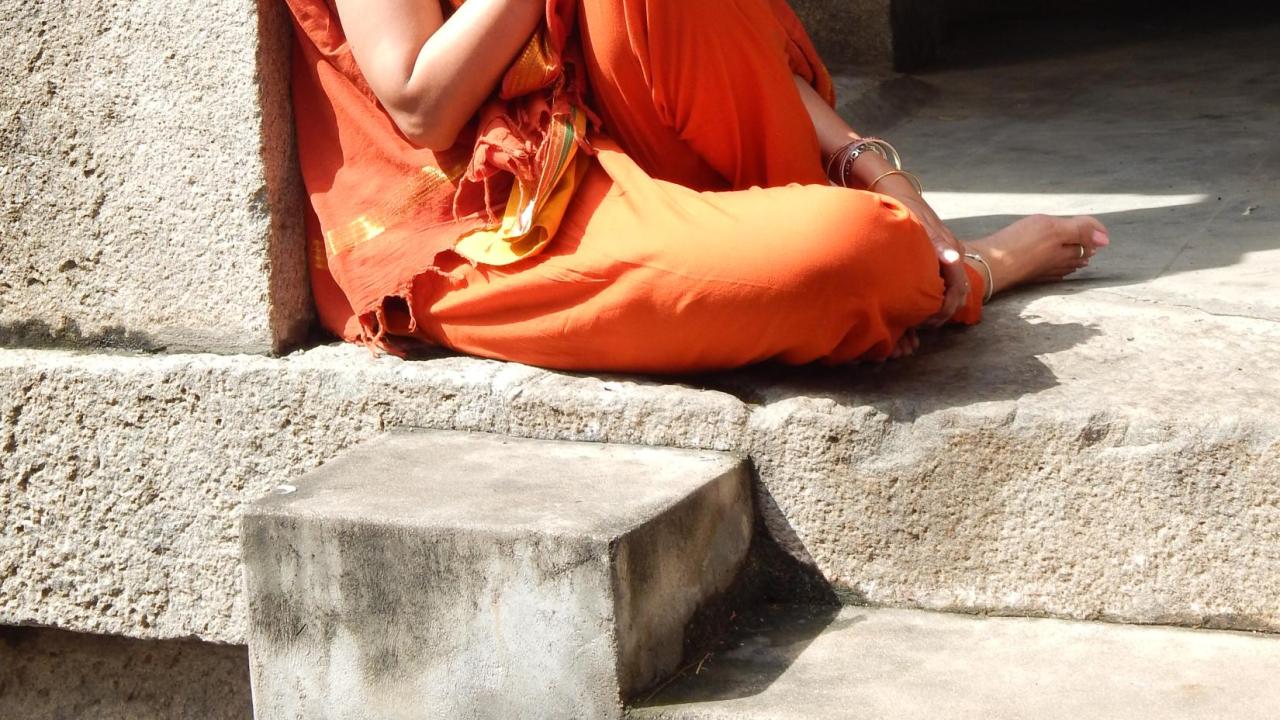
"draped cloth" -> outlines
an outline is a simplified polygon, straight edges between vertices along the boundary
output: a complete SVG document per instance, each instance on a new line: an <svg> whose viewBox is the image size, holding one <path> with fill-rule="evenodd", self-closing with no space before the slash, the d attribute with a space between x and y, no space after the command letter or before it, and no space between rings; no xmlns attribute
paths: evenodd
<svg viewBox="0 0 1280 720"><path fill-rule="evenodd" d="M396 343L386 336L385 309L387 301L398 298L410 307L414 277L439 270L441 253L455 253L474 263L502 266L540 252L554 236L587 160L590 113L582 103L585 84L579 49L572 42L576 5L573 0L547 0L546 18L501 80L499 86L452 148L438 153L411 145L397 130L356 66L332 0L286 0L295 21L296 37L293 86L301 169L311 205L308 221L309 263L320 322L343 337L396 352ZM450 0L449 14L464 0Z"/></svg>
<svg viewBox="0 0 1280 720"><path fill-rule="evenodd" d="M322 324L338 335L395 352L400 342L425 341L475 355L565 369L658 372L704 371L764 361L837 363L887 356L906 329L917 326L941 307L944 287L927 233L901 204L884 195L827 186L818 139L794 80L798 75L833 103L832 82L786 0L550 0L545 21L454 147L435 154L403 139L366 84L342 34L331 0L287 0L298 23L298 58L293 70L300 160L313 211L309 219L313 288ZM978 322L981 293L975 290L955 321ZM981 288L983 279L970 267L972 287Z"/></svg>

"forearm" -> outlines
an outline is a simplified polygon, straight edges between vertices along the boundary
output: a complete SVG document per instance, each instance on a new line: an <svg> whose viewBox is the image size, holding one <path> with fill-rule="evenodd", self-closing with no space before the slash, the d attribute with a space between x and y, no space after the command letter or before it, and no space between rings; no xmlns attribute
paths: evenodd
<svg viewBox="0 0 1280 720"><path fill-rule="evenodd" d="M433 0L338 0L338 10L354 55L372 90L405 136L417 144L437 149L449 146L486 99L539 24L545 12L544 0L467 0L446 22L439 4Z"/></svg>
<svg viewBox="0 0 1280 720"><path fill-rule="evenodd" d="M451 144L460 130L475 114L529 39L543 17L546 5L540 0L468 0L424 43L404 86L405 110L410 114L420 137L435 140L428 146L445 147Z"/></svg>
<svg viewBox="0 0 1280 720"><path fill-rule="evenodd" d="M795 80L805 106L817 134L824 161L850 141L858 139L860 135L841 118L839 114L805 81L797 76ZM853 187L867 188L885 173L894 169L892 165L877 153L869 152L861 155L853 162L848 180ZM907 179L899 175L891 175L882 179L877 185L876 190L896 195L902 192L914 192L914 188Z"/></svg>

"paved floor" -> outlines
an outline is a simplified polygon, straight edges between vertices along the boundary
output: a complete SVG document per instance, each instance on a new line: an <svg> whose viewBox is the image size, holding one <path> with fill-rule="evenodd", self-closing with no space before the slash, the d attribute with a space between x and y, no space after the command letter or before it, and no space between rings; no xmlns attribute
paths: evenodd
<svg viewBox="0 0 1280 720"><path fill-rule="evenodd" d="M894 134L929 181L932 201L968 235L991 231L1015 213L1096 213L1110 226L1117 241L1111 253L1068 289L1088 291L1093 299L1133 300L1212 313L1280 321L1280 192L1280 50L1280 22L1267 27L1147 27L1151 39L1113 38L1096 29L1085 35L1095 46L1061 51L1045 50L1063 42L1060 30L1033 29L1026 42L1040 58L1010 57L924 78L942 91L938 102L904 123Z"/></svg>
<svg viewBox="0 0 1280 720"><path fill-rule="evenodd" d="M1244 634L1017 618L980 618L919 611L849 608L836 612L789 611L762 619L763 630L746 634L693 668L631 715L636 720L796 720L891 719L898 720L1004 719L1074 720L1081 718L1164 720L1196 718L1246 720L1274 718L1280 703L1280 638Z"/></svg>

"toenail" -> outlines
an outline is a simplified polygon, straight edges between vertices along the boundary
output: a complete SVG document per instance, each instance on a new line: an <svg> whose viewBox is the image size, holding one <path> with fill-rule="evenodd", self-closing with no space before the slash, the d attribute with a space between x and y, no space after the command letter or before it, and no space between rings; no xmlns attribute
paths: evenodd
<svg viewBox="0 0 1280 720"><path fill-rule="evenodd" d="M1102 247L1109 245L1109 237L1106 232L1099 230L1093 230L1092 238L1095 244Z"/></svg>

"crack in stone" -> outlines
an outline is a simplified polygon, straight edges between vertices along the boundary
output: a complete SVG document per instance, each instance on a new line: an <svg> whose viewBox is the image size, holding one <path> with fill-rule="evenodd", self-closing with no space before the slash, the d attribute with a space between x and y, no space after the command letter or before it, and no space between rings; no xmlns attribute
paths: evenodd
<svg viewBox="0 0 1280 720"><path fill-rule="evenodd" d="M1192 305L1130 295L1116 291L1099 289L1092 292L1102 295L1106 295L1136 302L1163 307L1187 310L1214 317L1260 321L1271 324L1280 324L1280 319L1259 316L1246 314L1217 312Z"/></svg>

